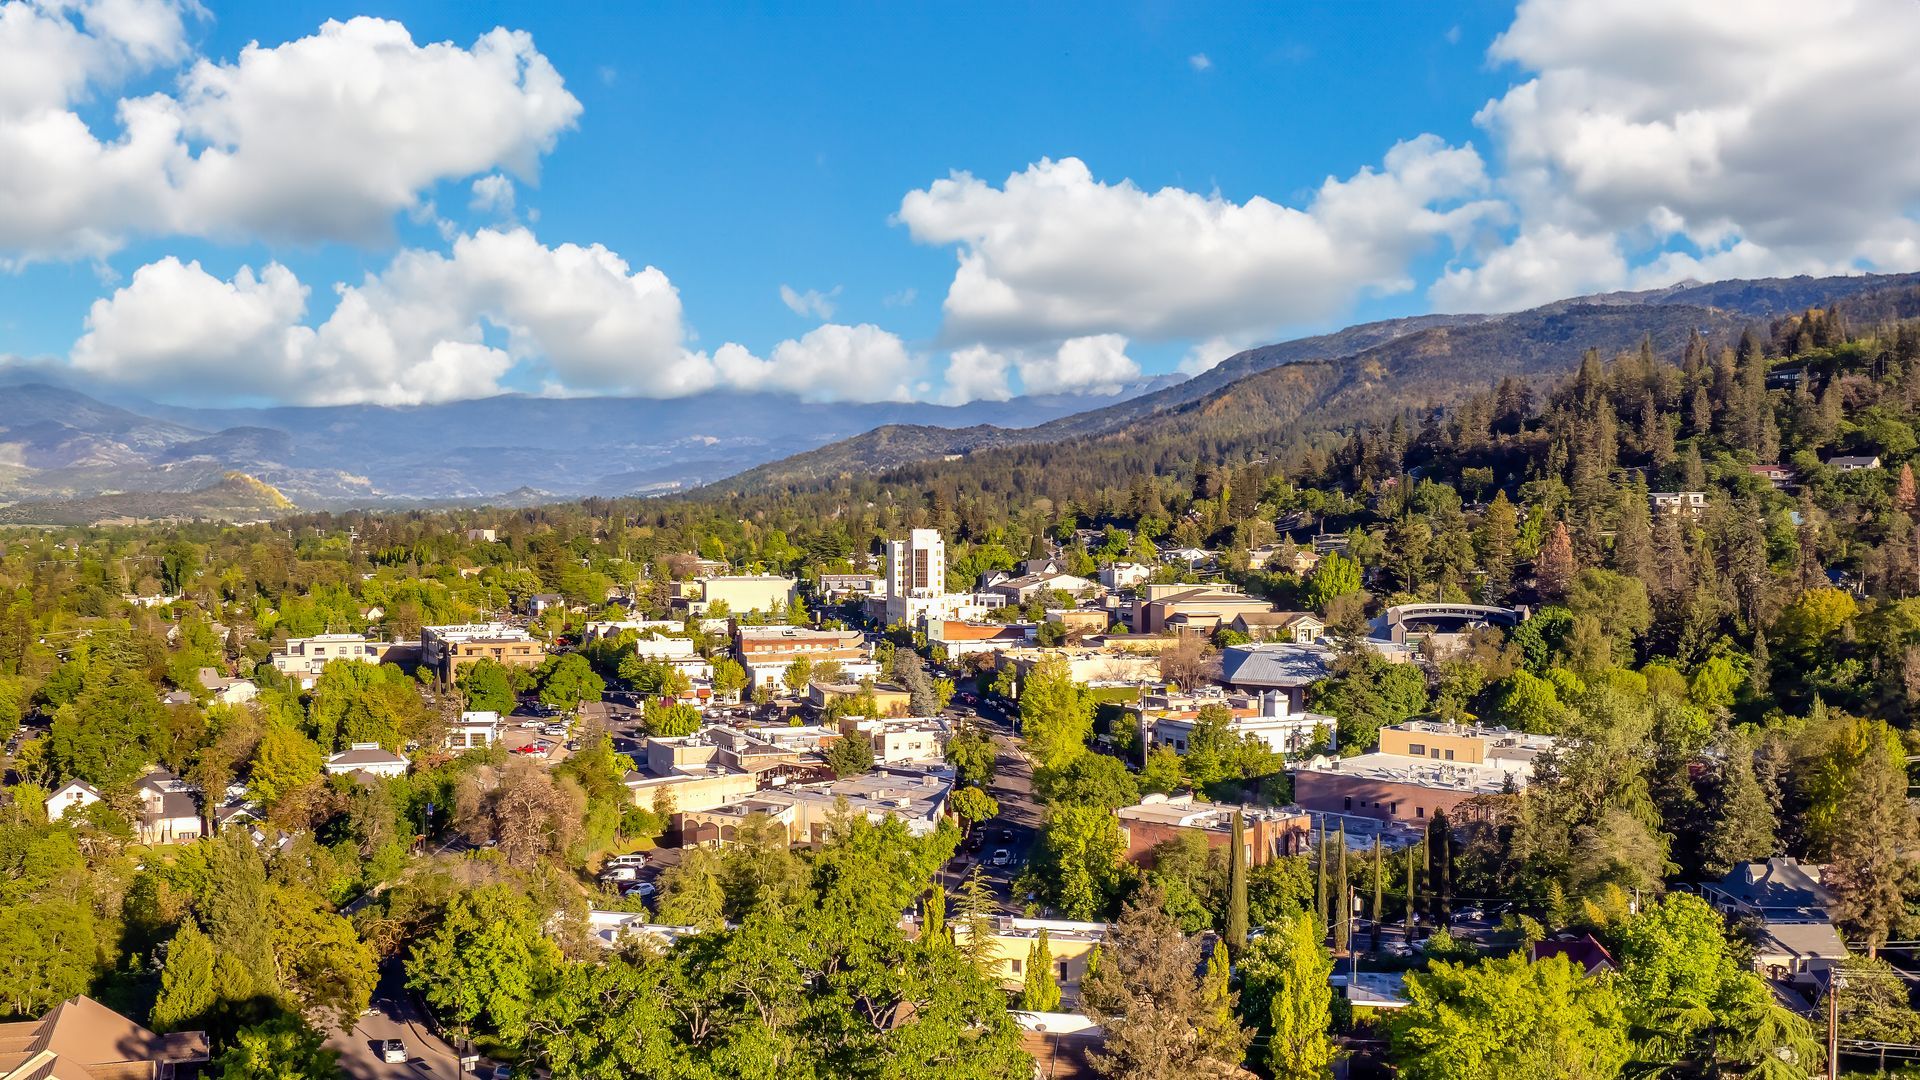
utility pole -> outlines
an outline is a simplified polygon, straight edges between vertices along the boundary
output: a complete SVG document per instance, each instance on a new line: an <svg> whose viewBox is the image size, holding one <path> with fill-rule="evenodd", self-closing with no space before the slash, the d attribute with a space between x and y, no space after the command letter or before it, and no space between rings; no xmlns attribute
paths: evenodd
<svg viewBox="0 0 1920 1080"><path fill-rule="evenodd" d="M1842 983L1837 968L1829 971L1829 982L1827 1020L1827 1065L1826 1072L1827 1080L1838 1080L1838 1019L1837 996Z"/></svg>

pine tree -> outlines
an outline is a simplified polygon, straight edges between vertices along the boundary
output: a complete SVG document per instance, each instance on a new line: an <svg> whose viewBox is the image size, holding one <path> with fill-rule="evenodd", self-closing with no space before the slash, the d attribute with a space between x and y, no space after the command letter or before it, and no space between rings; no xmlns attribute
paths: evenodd
<svg viewBox="0 0 1920 1080"><path fill-rule="evenodd" d="M1544 599L1559 600L1566 596L1577 570L1571 535L1565 520L1557 521L1535 564L1535 578L1537 590Z"/></svg>
<svg viewBox="0 0 1920 1080"><path fill-rule="evenodd" d="M1513 563L1513 548L1517 533L1517 512L1503 490L1496 493L1486 510L1480 543L1481 564L1485 574L1482 580L1482 598L1489 604L1503 603L1511 590Z"/></svg>
<svg viewBox="0 0 1920 1080"><path fill-rule="evenodd" d="M958 905L959 925L965 927L966 939L960 950L971 964L989 976L998 977L1001 961L995 957L994 928L997 906L991 888L987 883L980 867L976 865L960 888Z"/></svg>
<svg viewBox="0 0 1920 1080"><path fill-rule="evenodd" d="M193 919L187 918L168 945L166 961L162 971L160 990L153 1007L150 1020L153 1029L161 1033L204 1026L208 1013L215 1007L217 997L214 985L214 952L212 943Z"/></svg>
<svg viewBox="0 0 1920 1080"><path fill-rule="evenodd" d="M1019 999L1019 1009L1030 1012L1053 1012L1059 1009L1062 993L1053 969L1048 932L1042 927L1029 951Z"/></svg>
<svg viewBox="0 0 1920 1080"><path fill-rule="evenodd" d="M1226 925L1226 941L1232 955L1237 956L1245 949L1248 930L1248 873L1244 815L1237 809L1233 815L1229 867L1229 903Z"/></svg>

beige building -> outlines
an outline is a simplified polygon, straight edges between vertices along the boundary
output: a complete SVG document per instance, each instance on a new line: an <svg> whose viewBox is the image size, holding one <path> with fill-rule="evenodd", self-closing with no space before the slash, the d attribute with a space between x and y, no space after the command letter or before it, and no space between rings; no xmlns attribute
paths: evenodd
<svg viewBox="0 0 1920 1080"><path fill-rule="evenodd" d="M1108 928L1105 923L1000 916L994 919L989 970L997 974L1005 990L1018 990L1024 983L1026 968L1041 931L1046 930L1054 977L1062 991L1062 1008L1077 1004L1082 983L1087 973L1087 957L1105 938ZM956 920L949 914L949 923L957 942L965 944L971 932L963 920Z"/></svg>
<svg viewBox="0 0 1920 1080"><path fill-rule="evenodd" d="M695 614L707 614L717 605L723 605L726 611L733 613L784 611L793 599L797 582L792 578L769 575L745 576L708 576L675 585L675 598Z"/></svg>
<svg viewBox="0 0 1920 1080"><path fill-rule="evenodd" d="M1114 684L1150 682L1158 679L1159 661L1156 654L1094 649L1059 649L1025 648L1003 651L996 656L996 671L1015 670L1016 678L1023 680L1033 667L1045 660L1054 659L1065 664L1072 678L1082 684Z"/></svg>
<svg viewBox="0 0 1920 1080"><path fill-rule="evenodd" d="M1266 601L1246 594L1236 586L1176 584L1172 585L1145 585L1139 591L1139 598L1135 606L1133 628L1136 633L1154 634L1178 630L1191 630L1209 633L1244 613L1264 613L1272 610L1272 605Z"/></svg>
<svg viewBox="0 0 1920 1080"><path fill-rule="evenodd" d="M422 627L422 662L443 682L453 682L459 668L482 659L490 659L510 667L533 668L539 666L547 656L544 646L524 629L504 623L487 623Z"/></svg>
<svg viewBox="0 0 1920 1080"><path fill-rule="evenodd" d="M1438 811L1454 816L1468 799L1523 788L1532 778L1534 759L1556 746L1555 738L1481 726L1412 721L1381 728L1378 751L1345 759L1316 758L1293 769L1296 803L1314 812L1365 816L1382 820L1424 825Z"/></svg>

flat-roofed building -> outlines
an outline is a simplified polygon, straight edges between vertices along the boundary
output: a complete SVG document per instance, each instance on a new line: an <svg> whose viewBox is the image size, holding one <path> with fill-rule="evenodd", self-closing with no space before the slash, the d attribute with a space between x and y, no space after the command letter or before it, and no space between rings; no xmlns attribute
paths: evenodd
<svg viewBox="0 0 1920 1080"><path fill-rule="evenodd" d="M1272 611L1272 604L1262 599L1247 595L1235 585L1142 585L1134 609L1133 629L1137 633L1155 634L1170 631L1193 631L1210 633L1242 614Z"/></svg>
<svg viewBox="0 0 1920 1080"><path fill-rule="evenodd" d="M1307 849L1311 828L1310 816L1298 807L1240 806L1199 801L1191 793L1178 795L1149 794L1141 803L1116 810L1130 862L1146 866L1156 845L1190 833L1202 836L1210 847L1224 849L1230 846L1234 813L1242 815L1248 866L1261 866L1276 858L1296 854Z"/></svg>
<svg viewBox="0 0 1920 1080"><path fill-rule="evenodd" d="M283 647L272 652L269 659L276 671L296 680L305 688L310 688L326 664L338 660L379 664L389 645L357 634L320 634L304 638L289 638Z"/></svg>
<svg viewBox="0 0 1920 1080"><path fill-rule="evenodd" d="M459 668L483 659L490 659L510 667L531 668L539 666L547 656L544 646L523 628L505 623L487 623L422 627L422 661L443 682L454 681Z"/></svg>
<svg viewBox="0 0 1920 1080"><path fill-rule="evenodd" d="M735 656L756 688L766 679L778 687L792 661L804 657L814 664L829 660L847 664L863 661L868 657L864 635L857 631L816 630L790 625L753 626L734 624L733 635Z"/></svg>
<svg viewBox="0 0 1920 1080"><path fill-rule="evenodd" d="M1557 745L1552 737L1481 726L1412 721L1382 728L1379 751L1345 759L1316 758L1293 768L1296 803L1310 811L1365 816L1401 822L1424 823L1440 811L1454 817L1469 799L1521 789L1532 779L1534 759Z"/></svg>
<svg viewBox="0 0 1920 1080"><path fill-rule="evenodd" d="M1077 1004L1090 953L1106 939L1108 927L1105 923L1003 916L993 917L990 947L982 950L987 970L1008 990L1019 989L1027 976L1026 966L1041 932L1046 932L1054 977L1061 990L1063 1008ZM971 930L964 921L950 917L949 926L959 943L967 944Z"/></svg>
<svg viewBox="0 0 1920 1080"><path fill-rule="evenodd" d="M928 620L926 633L930 645L939 645L945 648L950 661L981 652L997 652L1033 644L1035 628L1030 624L979 623L950 620Z"/></svg>
<svg viewBox="0 0 1920 1080"><path fill-rule="evenodd" d="M1255 738L1277 754L1297 755L1307 751L1321 734L1337 730L1337 719L1327 714L1292 711L1285 695L1277 691L1252 694L1216 690L1187 693L1156 692L1143 695L1135 708L1144 746L1148 749L1166 745L1182 756L1188 752L1193 734L1200 725L1200 710L1212 705L1227 710L1231 717L1226 730L1237 738Z"/></svg>

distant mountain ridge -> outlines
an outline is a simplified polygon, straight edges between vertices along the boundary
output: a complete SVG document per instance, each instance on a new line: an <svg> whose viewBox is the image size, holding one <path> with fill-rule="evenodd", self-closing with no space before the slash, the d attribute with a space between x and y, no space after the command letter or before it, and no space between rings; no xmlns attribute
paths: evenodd
<svg viewBox="0 0 1920 1080"><path fill-rule="evenodd" d="M1332 334L1245 350L1192 380L1122 402L1021 429L991 426L960 431L906 427L882 428L787 459L768 463L711 486L715 493L760 491L897 468L910 463L1021 445L1047 444L1133 432L1141 425L1207 427L1198 417L1222 417L1265 410L1263 422L1294 421L1329 427L1377 419L1404 400L1448 404L1505 376L1548 377L1569 372L1590 347L1608 354L1630 348L1646 337L1664 352L1679 348L1689 333L1733 335L1754 321L1876 294L1895 294L1920 287L1920 273L1902 274L1685 282L1661 289L1570 298L1527 310L1497 315L1432 315L1357 326Z"/></svg>

